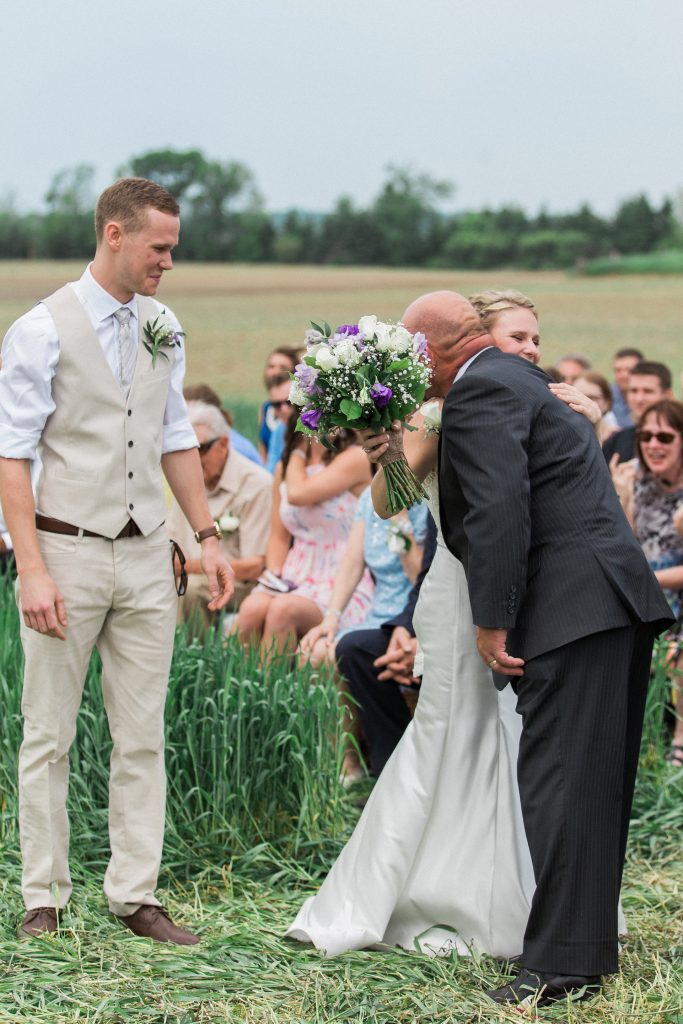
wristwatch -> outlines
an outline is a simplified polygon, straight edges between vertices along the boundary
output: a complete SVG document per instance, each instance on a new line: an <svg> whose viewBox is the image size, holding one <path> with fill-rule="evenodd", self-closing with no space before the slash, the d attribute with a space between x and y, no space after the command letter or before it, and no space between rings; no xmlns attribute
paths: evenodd
<svg viewBox="0 0 683 1024"><path fill-rule="evenodd" d="M200 543L204 540L215 536L220 541L222 538L222 533L217 522L214 522L213 525L202 530L194 532L194 537L197 543Z"/></svg>

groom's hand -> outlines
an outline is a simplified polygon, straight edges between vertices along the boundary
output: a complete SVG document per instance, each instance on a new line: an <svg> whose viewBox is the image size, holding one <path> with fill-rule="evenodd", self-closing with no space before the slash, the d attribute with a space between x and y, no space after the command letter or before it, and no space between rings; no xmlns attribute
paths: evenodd
<svg viewBox="0 0 683 1024"><path fill-rule="evenodd" d="M66 637L64 631L68 625L64 599L60 591L45 569L20 573L20 598L22 614L26 626L44 635L64 641Z"/></svg>
<svg viewBox="0 0 683 1024"><path fill-rule="evenodd" d="M507 654L505 648L507 636L507 630L486 628L476 626L476 639L478 651L483 661L493 672L510 676L522 676L524 663L523 659L513 657Z"/></svg>
<svg viewBox="0 0 683 1024"><path fill-rule="evenodd" d="M201 552L201 567L207 578L211 599L207 606L210 611L218 611L225 607L234 592L234 572L229 562L221 552L218 540L212 537L202 541Z"/></svg>

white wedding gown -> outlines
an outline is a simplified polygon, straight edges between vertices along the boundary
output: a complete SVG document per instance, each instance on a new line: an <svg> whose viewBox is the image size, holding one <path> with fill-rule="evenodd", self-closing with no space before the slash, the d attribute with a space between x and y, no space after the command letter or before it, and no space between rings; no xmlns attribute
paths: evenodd
<svg viewBox="0 0 683 1024"><path fill-rule="evenodd" d="M316 895L306 901L286 934L324 950L328 956L379 945L397 945L438 956L456 948L460 954L476 951L502 957L520 955L534 886L532 867L522 822L516 778L516 762L522 721L515 711L515 694L509 686L499 693L477 653L467 586L462 564L446 549L439 527L436 474L430 474L426 484L438 531L437 551L419 596L413 623L424 655L423 680L415 715L377 782L353 834Z"/></svg>

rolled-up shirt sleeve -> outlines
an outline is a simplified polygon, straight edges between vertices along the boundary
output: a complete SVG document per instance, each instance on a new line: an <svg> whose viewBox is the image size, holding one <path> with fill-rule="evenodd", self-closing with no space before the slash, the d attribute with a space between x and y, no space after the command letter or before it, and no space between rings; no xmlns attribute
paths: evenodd
<svg viewBox="0 0 683 1024"><path fill-rule="evenodd" d="M186 364L184 338L180 347L176 349L174 362L170 377L169 388L163 423L162 453L188 449L198 447L195 433L189 421L183 391L183 387ZM167 307L166 314L175 331L182 331L179 321Z"/></svg>
<svg viewBox="0 0 683 1024"><path fill-rule="evenodd" d="M45 306L41 303L17 320L8 331L2 346L2 368L0 372L0 457L35 460L38 443L48 416L54 411L55 405L52 395L52 382L59 359L59 343L53 319Z"/></svg>

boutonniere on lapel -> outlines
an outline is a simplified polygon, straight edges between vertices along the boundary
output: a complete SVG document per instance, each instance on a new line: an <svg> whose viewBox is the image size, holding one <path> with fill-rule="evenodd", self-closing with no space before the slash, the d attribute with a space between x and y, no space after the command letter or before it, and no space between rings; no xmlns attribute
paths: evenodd
<svg viewBox="0 0 683 1024"><path fill-rule="evenodd" d="M229 534L235 532L238 528L240 524L240 518L229 512L222 514L218 521L218 524L222 534Z"/></svg>
<svg viewBox="0 0 683 1024"><path fill-rule="evenodd" d="M168 354L162 349L166 348L181 347L181 341L185 334L181 331L175 331L170 323L166 320L162 319L166 311L164 310L153 320L148 320L143 327L143 344L151 356L152 367L155 367L157 357L161 355L168 361Z"/></svg>

